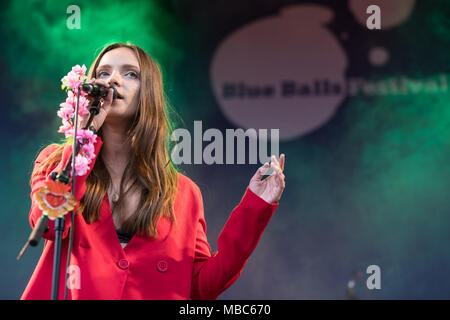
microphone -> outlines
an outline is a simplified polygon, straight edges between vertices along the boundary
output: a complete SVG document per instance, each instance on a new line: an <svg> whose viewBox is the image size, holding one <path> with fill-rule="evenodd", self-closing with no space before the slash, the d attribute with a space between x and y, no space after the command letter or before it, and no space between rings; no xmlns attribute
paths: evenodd
<svg viewBox="0 0 450 320"><path fill-rule="evenodd" d="M100 86L90 83L86 83L82 85L81 89L85 92L90 96L97 99L101 98L105 98L108 94L108 88L104 87L105 86ZM113 96L113 100L117 98L117 92L116 88L112 85L109 86L114 90Z"/></svg>

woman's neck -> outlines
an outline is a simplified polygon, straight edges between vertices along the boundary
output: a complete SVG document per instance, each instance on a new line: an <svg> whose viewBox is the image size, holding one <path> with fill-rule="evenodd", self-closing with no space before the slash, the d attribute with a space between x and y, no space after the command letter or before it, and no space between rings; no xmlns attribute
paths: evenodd
<svg viewBox="0 0 450 320"><path fill-rule="evenodd" d="M102 147L102 158L107 165L109 169L113 171L111 174L117 175L121 176L129 160L130 150L130 146L127 142L127 128L121 126L113 125L115 126L110 125L105 122L102 127L103 144Z"/></svg>

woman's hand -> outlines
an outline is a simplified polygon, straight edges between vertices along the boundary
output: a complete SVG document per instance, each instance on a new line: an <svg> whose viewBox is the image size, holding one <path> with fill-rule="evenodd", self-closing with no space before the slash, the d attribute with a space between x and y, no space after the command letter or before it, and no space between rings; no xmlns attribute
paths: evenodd
<svg viewBox="0 0 450 320"><path fill-rule="evenodd" d="M104 99L100 99L101 105L99 112L94 118L91 125L93 125L97 131L99 130L107 116L112 104L114 90L110 87L109 83L103 80L99 80L97 79L93 78L88 82L94 84L108 88L108 95ZM88 114L83 117L81 123L81 127L84 128L87 122L90 115ZM87 96L87 99L90 100L91 104L95 101L92 97Z"/></svg>
<svg viewBox="0 0 450 320"><path fill-rule="evenodd" d="M285 187L285 175L283 174L285 159L285 155L281 154L279 162L273 154L272 156L270 165L266 162L263 166L259 168L255 174L251 179L249 185L249 189L264 200L269 203L273 203L279 201ZM261 180L265 173L268 171L269 167L270 167L275 171L267 179Z"/></svg>

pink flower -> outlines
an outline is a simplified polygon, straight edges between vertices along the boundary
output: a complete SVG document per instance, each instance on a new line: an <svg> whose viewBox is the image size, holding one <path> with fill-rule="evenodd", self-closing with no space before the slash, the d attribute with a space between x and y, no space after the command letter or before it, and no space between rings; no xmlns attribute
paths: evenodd
<svg viewBox="0 0 450 320"><path fill-rule="evenodd" d="M96 136L91 130L87 129L79 129L77 132L77 138L80 143L95 143L96 137Z"/></svg>
<svg viewBox="0 0 450 320"><path fill-rule="evenodd" d="M78 176L82 176L86 174L89 169L89 160L85 157L79 154L75 157L75 171Z"/></svg>
<svg viewBox="0 0 450 320"><path fill-rule="evenodd" d="M84 64L81 68L79 65L77 65L71 68L73 69L65 76L61 79L63 85L67 87L72 90L76 91L82 82L86 80L86 67Z"/></svg>
<svg viewBox="0 0 450 320"><path fill-rule="evenodd" d="M78 75L74 73L70 72L69 72L67 76L63 77L62 82L65 86L71 88L69 89L78 88L81 82L81 81Z"/></svg>
<svg viewBox="0 0 450 320"><path fill-rule="evenodd" d="M66 99L66 101L60 104L60 109L57 113L58 116L65 120L72 119L74 118L74 109L75 111L77 97L71 92L73 91L68 91L68 96ZM89 114L88 105L89 107L89 100L83 96L80 96L79 103L79 111L78 113L80 117L82 117Z"/></svg>
<svg viewBox="0 0 450 320"><path fill-rule="evenodd" d="M63 125L59 127L59 128L58 132L63 133L64 133L66 138L73 136L73 129L72 125L68 122L67 121L63 121Z"/></svg>
<svg viewBox="0 0 450 320"><path fill-rule="evenodd" d="M91 142L93 145L96 141L97 135L95 135L92 131L87 129L88 130L83 130L82 134L84 139L88 140L90 144Z"/></svg>
<svg viewBox="0 0 450 320"><path fill-rule="evenodd" d="M89 114L89 111L87 107L89 106L90 101L86 98L84 96L80 96L79 101L79 108L78 112L79 116L83 116ZM75 99L75 104L76 102L76 97Z"/></svg>
<svg viewBox="0 0 450 320"><path fill-rule="evenodd" d="M60 110L56 114L64 120L67 120L74 117L74 110L73 106L70 103L64 102L60 104Z"/></svg>
<svg viewBox="0 0 450 320"><path fill-rule="evenodd" d="M95 153L95 149L93 144L89 143L85 144L83 144L81 148L81 153L83 154L90 160L95 156L94 151Z"/></svg>
<svg viewBox="0 0 450 320"><path fill-rule="evenodd" d="M84 76L86 72L87 69L85 65L83 63L83 65L81 68L80 65L75 65L77 66L72 67L72 72L76 73L81 76Z"/></svg>

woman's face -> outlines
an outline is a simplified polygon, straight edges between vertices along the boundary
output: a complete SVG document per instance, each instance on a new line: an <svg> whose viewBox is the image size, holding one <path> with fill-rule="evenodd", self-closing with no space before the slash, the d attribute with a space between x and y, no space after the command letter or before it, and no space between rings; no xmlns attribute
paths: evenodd
<svg viewBox="0 0 450 320"><path fill-rule="evenodd" d="M114 118L127 119L134 117L139 102L140 80L140 69L138 60L134 52L130 48L121 47L112 50L103 55L96 70L96 78L99 79L104 80L115 86L118 94L118 98L114 99L106 120Z"/></svg>

